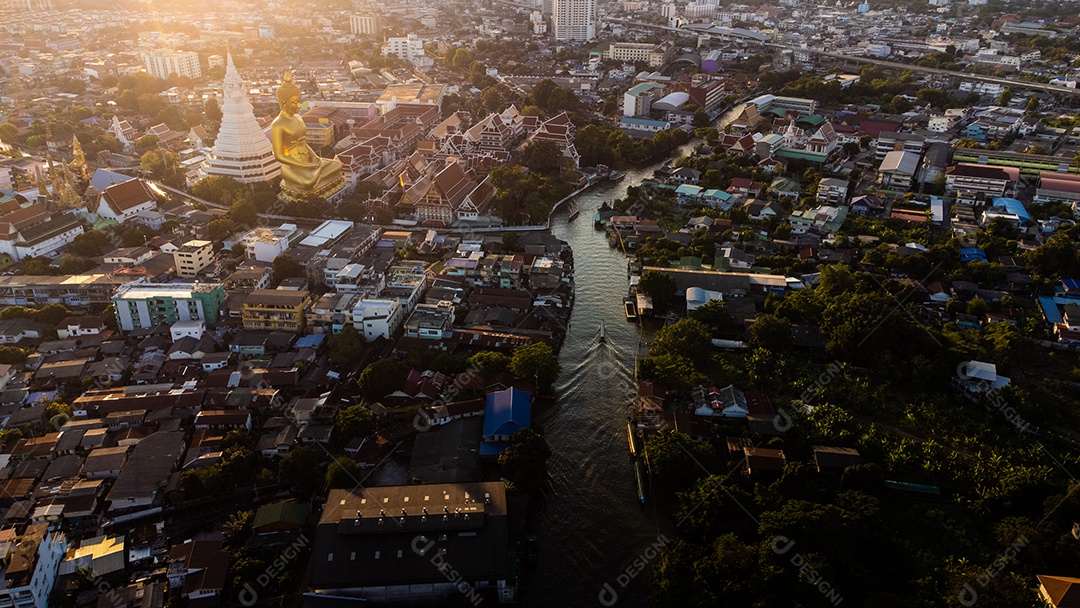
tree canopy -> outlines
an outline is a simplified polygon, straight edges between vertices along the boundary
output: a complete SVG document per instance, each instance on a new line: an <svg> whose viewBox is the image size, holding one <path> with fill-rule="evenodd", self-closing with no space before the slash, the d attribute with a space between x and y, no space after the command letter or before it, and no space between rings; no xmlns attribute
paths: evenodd
<svg viewBox="0 0 1080 608"><path fill-rule="evenodd" d="M519 380L536 381L540 390L549 390L561 371L561 365L550 346L542 342L537 342L528 345L520 346L514 349L508 369Z"/></svg>
<svg viewBox="0 0 1080 608"><path fill-rule="evenodd" d="M381 399L402 387L408 375L409 367L396 358L389 358L375 361L364 369L358 380L359 388L366 397L373 400Z"/></svg>
<svg viewBox="0 0 1080 608"><path fill-rule="evenodd" d="M675 280L669 275L663 272L654 270L647 270L641 276L637 285L637 291L651 297L654 309L658 312L665 312L670 309L675 302L677 287Z"/></svg>

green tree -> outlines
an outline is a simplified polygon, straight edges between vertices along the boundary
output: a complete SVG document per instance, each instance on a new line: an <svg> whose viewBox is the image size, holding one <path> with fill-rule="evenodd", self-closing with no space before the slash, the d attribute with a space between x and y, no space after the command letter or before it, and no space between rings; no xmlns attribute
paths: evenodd
<svg viewBox="0 0 1080 608"><path fill-rule="evenodd" d="M222 438L221 445L222 450L226 452L233 450L249 450L253 451L256 447L256 441L252 434L243 429L235 429L227 432Z"/></svg>
<svg viewBox="0 0 1080 608"><path fill-rule="evenodd" d="M832 297L852 290L855 286L855 278L848 267L843 264L830 264L821 267L818 285L816 289L816 292L826 297Z"/></svg>
<svg viewBox="0 0 1080 608"><path fill-rule="evenodd" d="M10 122L6 121L0 124L0 141L10 145L19 143L19 128Z"/></svg>
<svg viewBox="0 0 1080 608"><path fill-rule="evenodd" d="M275 284L279 284L286 278L302 277L306 276L305 268L291 256L287 254L281 254L274 259L273 264L273 279Z"/></svg>
<svg viewBox="0 0 1080 608"><path fill-rule="evenodd" d="M49 403L46 407L44 414L44 419L51 421L59 417L64 421L71 419L73 415L73 409L69 404L58 401L54 401Z"/></svg>
<svg viewBox="0 0 1080 608"><path fill-rule="evenodd" d="M902 113L910 111L914 106L913 102L899 95L894 95L891 101L891 104L894 111L898 113Z"/></svg>
<svg viewBox="0 0 1080 608"><path fill-rule="evenodd" d="M560 171L564 164L565 159L560 148L553 141L545 139L538 139L526 146L521 155L521 161L530 171L545 175L550 175Z"/></svg>
<svg viewBox="0 0 1080 608"><path fill-rule="evenodd" d="M653 380L670 389L682 391L688 390L694 386L708 382L708 378L695 370L695 362L685 355L665 353L666 354L652 354L639 360L638 373L639 380Z"/></svg>
<svg viewBox="0 0 1080 608"><path fill-rule="evenodd" d="M56 303L48 304L40 308L35 309L31 318L35 321L50 326L55 326L68 317L72 316L72 311L62 304Z"/></svg>
<svg viewBox="0 0 1080 608"><path fill-rule="evenodd" d="M472 65L475 60L471 51L463 48L459 48L453 53L451 62L454 67L461 69L467 69Z"/></svg>
<svg viewBox="0 0 1080 608"><path fill-rule="evenodd" d="M968 302L967 313L977 317L981 317L989 311L989 305L986 301L976 297Z"/></svg>
<svg viewBox="0 0 1080 608"><path fill-rule="evenodd" d="M332 364L338 366L355 366L360 360L365 350L365 341L363 335L358 332L352 324L346 324L341 331L331 337L329 341L329 359Z"/></svg>
<svg viewBox="0 0 1080 608"><path fill-rule="evenodd" d="M362 393L369 399L378 400L395 391L402 388L409 372L408 366L398 359L392 357L376 361L366 367L358 378L358 385Z"/></svg>
<svg viewBox="0 0 1080 608"><path fill-rule="evenodd" d="M140 167L142 172L151 179L160 181L175 188L183 184L183 176L179 170L180 162L179 156L173 152L161 149L146 151L140 158Z"/></svg>
<svg viewBox="0 0 1080 608"><path fill-rule="evenodd" d="M254 202L249 197L244 197L232 204L229 211L230 217L238 223L250 227L255 227L258 223L258 214Z"/></svg>
<svg viewBox="0 0 1080 608"><path fill-rule="evenodd" d="M335 434L344 442L353 438L370 436L376 429L375 419L372 413L367 407L358 404L340 409L335 415L334 421L335 427Z"/></svg>
<svg viewBox="0 0 1080 608"><path fill-rule="evenodd" d="M92 257L101 255L107 252L112 248L113 244L107 233L101 230L90 230L76 236L68 246L67 251L73 254L84 257Z"/></svg>
<svg viewBox="0 0 1080 608"><path fill-rule="evenodd" d="M204 114L206 118L210 123L217 124L221 122L223 115L221 110L215 98L209 98L205 104L204 109Z"/></svg>
<svg viewBox="0 0 1080 608"><path fill-rule="evenodd" d="M157 148L159 143L159 139L156 135L148 134L137 139L135 145L136 152L141 154Z"/></svg>
<svg viewBox="0 0 1080 608"><path fill-rule="evenodd" d="M715 328L722 328L732 323L732 318L727 309L726 303L721 300L710 300L690 313L691 318L701 322L710 327Z"/></svg>
<svg viewBox="0 0 1080 608"><path fill-rule="evenodd" d="M304 445L292 448L279 464L278 471L280 479L305 493L310 493L316 490L320 481L320 476L314 474L318 469L320 459L318 450L311 446Z"/></svg>
<svg viewBox="0 0 1080 608"><path fill-rule="evenodd" d="M195 469L190 469L181 473L180 483L185 499L192 499L201 497L207 495L207 490L204 484L199 470Z"/></svg>
<svg viewBox="0 0 1080 608"><path fill-rule="evenodd" d="M23 364L30 353L17 347L5 345L6 346L0 346L0 364L11 364L9 365Z"/></svg>
<svg viewBox="0 0 1080 608"><path fill-rule="evenodd" d="M242 546L250 536L252 531L252 525L255 513L253 510L245 510L231 514L222 527L222 534L223 540L227 549L234 550Z"/></svg>
<svg viewBox="0 0 1080 608"><path fill-rule="evenodd" d="M504 476L511 481L516 488L532 495L539 495L547 485L548 480L547 461L551 454L550 448L542 435L531 429L523 429L516 434L512 443L498 458L499 467Z"/></svg>
<svg viewBox="0 0 1080 608"><path fill-rule="evenodd" d="M24 259L20 270L18 274L30 276L49 276L58 274L58 269L53 267L51 260L42 256Z"/></svg>
<svg viewBox="0 0 1080 608"><path fill-rule="evenodd" d="M491 112L496 112L500 110L503 104L501 92L497 86L493 86L485 88L481 95L481 102L484 108Z"/></svg>
<svg viewBox="0 0 1080 608"><path fill-rule="evenodd" d="M347 457L340 457L333 460L328 467L326 474L326 484L329 489L352 488L359 486L364 478L363 469L359 463L352 459Z"/></svg>
<svg viewBox="0 0 1080 608"><path fill-rule="evenodd" d="M657 333L650 354L655 355L669 355L686 357L699 366L710 359L712 352L711 339L708 326L694 318L686 318L660 329Z"/></svg>
<svg viewBox="0 0 1080 608"><path fill-rule="evenodd" d="M677 287L675 280L669 275L660 271L649 270L642 273L637 286L637 290L651 298L654 308L657 312L666 312L674 303Z"/></svg>
<svg viewBox="0 0 1080 608"><path fill-rule="evenodd" d="M61 275L78 275L98 266L98 263L92 260L68 254L60 257L60 264L58 270Z"/></svg>
<svg viewBox="0 0 1080 608"><path fill-rule="evenodd" d="M758 315L754 322L748 329L748 343L755 348L776 349L782 349L788 347L792 344L791 324L787 320L772 314L765 313Z"/></svg>
<svg viewBox="0 0 1080 608"><path fill-rule="evenodd" d="M493 351L481 351L468 358L469 367L477 369L484 378L489 380L508 369L511 362L511 358L505 354Z"/></svg>
<svg viewBox="0 0 1080 608"><path fill-rule="evenodd" d="M548 343L538 342L531 344L520 346L514 349L508 369L517 380L536 380L539 390L548 391L551 387L561 372L561 365Z"/></svg>
<svg viewBox="0 0 1080 608"><path fill-rule="evenodd" d="M645 448L653 475L666 497L671 498L675 493L690 489L696 481L707 474L701 467L715 466L716 455L710 447L697 445L686 433L665 430L653 435L646 441Z"/></svg>
<svg viewBox="0 0 1080 608"><path fill-rule="evenodd" d="M207 227L207 234L210 239L218 242L222 241L230 236L235 228L235 222L231 219L227 217L222 217L210 221Z"/></svg>
<svg viewBox="0 0 1080 608"><path fill-rule="evenodd" d="M214 176L209 176L196 182L192 187L191 192L195 197L216 203L223 204L232 198L233 193L242 188L246 187L245 185L231 177Z"/></svg>
<svg viewBox="0 0 1080 608"><path fill-rule="evenodd" d="M998 101L998 106L1008 106L1014 95L1014 90L1010 87L1005 87L999 96Z"/></svg>
<svg viewBox="0 0 1080 608"><path fill-rule="evenodd" d="M503 233L501 241L504 249L507 252L512 252L518 250L520 239L519 233L511 231L508 231Z"/></svg>

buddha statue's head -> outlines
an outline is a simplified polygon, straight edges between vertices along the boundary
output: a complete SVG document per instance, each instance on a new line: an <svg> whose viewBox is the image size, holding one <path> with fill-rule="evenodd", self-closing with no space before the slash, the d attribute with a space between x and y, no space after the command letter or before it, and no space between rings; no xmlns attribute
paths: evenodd
<svg viewBox="0 0 1080 608"><path fill-rule="evenodd" d="M294 115L299 111L302 92L294 82L292 73L288 70L284 75L281 83L277 89L276 93L276 97L280 107L283 112L288 115Z"/></svg>

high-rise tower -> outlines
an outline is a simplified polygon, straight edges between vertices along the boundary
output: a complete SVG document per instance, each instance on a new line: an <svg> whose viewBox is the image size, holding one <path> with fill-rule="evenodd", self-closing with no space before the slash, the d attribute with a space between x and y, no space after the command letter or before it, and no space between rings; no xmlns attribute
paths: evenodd
<svg viewBox="0 0 1080 608"><path fill-rule="evenodd" d="M205 170L208 175L227 176L246 183L267 181L280 175L280 165L274 156L272 145L255 118L253 107L246 94L244 83L232 60L231 53L227 53L226 73L223 82L222 120L213 149Z"/></svg>
<svg viewBox="0 0 1080 608"><path fill-rule="evenodd" d="M597 7L596 0L553 0L553 26L556 41L589 41L595 38Z"/></svg>

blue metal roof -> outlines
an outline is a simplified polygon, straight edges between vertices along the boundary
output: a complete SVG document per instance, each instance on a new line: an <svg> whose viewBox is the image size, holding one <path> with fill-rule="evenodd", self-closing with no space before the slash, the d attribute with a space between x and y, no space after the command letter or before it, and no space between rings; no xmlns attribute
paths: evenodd
<svg viewBox="0 0 1080 608"><path fill-rule="evenodd" d="M965 262L976 261L987 262L988 258L983 250L977 247L966 247L960 249L960 261Z"/></svg>
<svg viewBox="0 0 1080 608"><path fill-rule="evenodd" d="M1052 324L1061 323L1064 321L1063 316L1054 298L1049 296L1039 296L1038 300L1046 318L1047 322Z"/></svg>
<svg viewBox="0 0 1080 608"><path fill-rule="evenodd" d="M295 344L295 348L316 348L320 346L326 337L325 334L311 334L300 337Z"/></svg>
<svg viewBox="0 0 1080 608"><path fill-rule="evenodd" d="M531 419L531 402L530 393L513 388L509 388L504 390L488 394L486 398L486 404L483 437L502 436L512 436L521 430L529 428Z"/></svg>
<svg viewBox="0 0 1080 608"><path fill-rule="evenodd" d="M1019 217L1022 222L1030 222L1031 218L1022 202L1017 199L1006 197L996 197L992 199L992 205L1004 207L1008 213L1013 214Z"/></svg>

